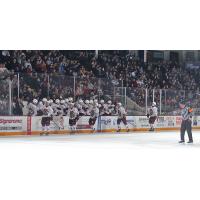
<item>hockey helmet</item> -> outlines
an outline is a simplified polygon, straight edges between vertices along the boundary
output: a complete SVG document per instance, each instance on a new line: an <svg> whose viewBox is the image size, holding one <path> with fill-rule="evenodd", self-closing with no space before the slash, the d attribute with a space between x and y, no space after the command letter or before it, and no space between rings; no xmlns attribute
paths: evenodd
<svg viewBox="0 0 200 200"><path fill-rule="evenodd" d="M156 106L156 102L152 102L152 106Z"/></svg>
<svg viewBox="0 0 200 200"><path fill-rule="evenodd" d="M91 101L88 103L93 104L94 103L93 100L89 100Z"/></svg>
<svg viewBox="0 0 200 200"><path fill-rule="evenodd" d="M42 99L43 102L47 102L47 99L45 98Z"/></svg>
<svg viewBox="0 0 200 200"><path fill-rule="evenodd" d="M118 102L117 104L120 108L122 106L121 102Z"/></svg>
<svg viewBox="0 0 200 200"><path fill-rule="evenodd" d="M33 99L33 103L36 104L38 103L38 100L37 99Z"/></svg>
<svg viewBox="0 0 200 200"><path fill-rule="evenodd" d="M43 102L41 100L39 103L39 106L43 106Z"/></svg>
<svg viewBox="0 0 200 200"><path fill-rule="evenodd" d="M61 100L60 103L63 104L65 103L65 100Z"/></svg>
<svg viewBox="0 0 200 200"><path fill-rule="evenodd" d="M74 107L74 103L71 102L69 105L70 108L73 108Z"/></svg>
<svg viewBox="0 0 200 200"><path fill-rule="evenodd" d="M73 102L73 98L71 96L69 99L69 102Z"/></svg>
<svg viewBox="0 0 200 200"><path fill-rule="evenodd" d="M110 101L109 99L108 104L112 104L111 99Z"/></svg>
<svg viewBox="0 0 200 200"><path fill-rule="evenodd" d="M103 98L101 101L100 99L100 103L103 104L104 102Z"/></svg>
<svg viewBox="0 0 200 200"><path fill-rule="evenodd" d="M59 104L60 102L59 98L58 100L57 98L55 101L56 104Z"/></svg>
<svg viewBox="0 0 200 200"><path fill-rule="evenodd" d="M52 104L53 102L52 98L51 100L50 98L49 103Z"/></svg>
<svg viewBox="0 0 200 200"><path fill-rule="evenodd" d="M85 100L85 103L88 104L89 104L89 100Z"/></svg>

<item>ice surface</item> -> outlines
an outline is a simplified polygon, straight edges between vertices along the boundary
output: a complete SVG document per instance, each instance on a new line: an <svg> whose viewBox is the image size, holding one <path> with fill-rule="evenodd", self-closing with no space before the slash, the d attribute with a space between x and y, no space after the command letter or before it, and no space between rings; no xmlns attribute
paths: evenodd
<svg viewBox="0 0 200 200"><path fill-rule="evenodd" d="M38 136L12 136L0 137L0 143L9 143L38 144L45 144L68 145L79 145L96 146L100 147L99 144L103 147L110 147L114 146L116 147L141 148L172 148L200 148L200 131L194 131L193 134L194 140L194 144L178 144L180 136L178 131L176 132L144 132L122 133L100 133L90 134L60 135ZM188 138L186 133L186 143Z"/></svg>

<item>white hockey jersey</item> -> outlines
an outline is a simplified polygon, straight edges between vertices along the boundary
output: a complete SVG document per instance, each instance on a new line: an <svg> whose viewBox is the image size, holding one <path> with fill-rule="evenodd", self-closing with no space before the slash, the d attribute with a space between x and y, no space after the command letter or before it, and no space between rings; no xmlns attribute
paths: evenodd
<svg viewBox="0 0 200 200"><path fill-rule="evenodd" d="M114 110L114 105L104 104L104 107L102 113L105 114L109 115L113 114Z"/></svg>
<svg viewBox="0 0 200 200"><path fill-rule="evenodd" d="M34 103L29 103L27 109L28 107L28 115L31 116L37 116L37 113L38 109L37 105L33 104Z"/></svg>
<svg viewBox="0 0 200 200"><path fill-rule="evenodd" d="M90 113L90 116L92 119L98 117L99 115L99 111L98 107L93 108L95 107L93 107Z"/></svg>
<svg viewBox="0 0 200 200"><path fill-rule="evenodd" d="M100 115L102 115L106 114L106 108L107 110L106 106L107 108L107 104L100 104L99 111L100 111Z"/></svg>
<svg viewBox="0 0 200 200"><path fill-rule="evenodd" d="M43 116L48 116L48 117L52 116L54 112L53 111L52 107L50 106L46 106L48 107L44 106L42 110L43 114Z"/></svg>
<svg viewBox="0 0 200 200"><path fill-rule="evenodd" d="M85 116L86 115L90 115L90 111L89 106L88 104L84 104L82 108L83 108Z"/></svg>
<svg viewBox="0 0 200 200"><path fill-rule="evenodd" d="M80 114L85 115L86 115L86 113L84 109L84 106L86 105L79 103L78 104L77 102L76 107L78 110Z"/></svg>
<svg viewBox="0 0 200 200"><path fill-rule="evenodd" d="M68 115L70 119L76 119L79 115L78 109L75 107L71 108L69 108L68 112L67 116Z"/></svg>
<svg viewBox="0 0 200 200"><path fill-rule="evenodd" d="M127 113L126 112L125 108L121 106L121 107L118 108L117 111L118 118L122 119L125 115L126 116Z"/></svg>
<svg viewBox="0 0 200 200"><path fill-rule="evenodd" d="M53 103L52 105L53 113L54 116L59 116L63 114L63 111L60 104Z"/></svg>
<svg viewBox="0 0 200 200"><path fill-rule="evenodd" d="M60 111L59 112L61 116L62 114L62 116L66 114L66 110L64 109L66 109L66 105L64 104L60 104Z"/></svg>
<svg viewBox="0 0 200 200"><path fill-rule="evenodd" d="M158 115L158 108L155 106L154 106L150 108L148 112L148 114L152 117L157 117Z"/></svg>

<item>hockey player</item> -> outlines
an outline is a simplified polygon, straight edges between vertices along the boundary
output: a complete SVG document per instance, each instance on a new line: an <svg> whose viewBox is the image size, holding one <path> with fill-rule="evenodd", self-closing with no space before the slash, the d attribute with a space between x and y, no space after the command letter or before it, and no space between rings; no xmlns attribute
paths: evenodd
<svg viewBox="0 0 200 200"><path fill-rule="evenodd" d="M90 115L91 111L92 110L94 105L94 101L92 100L90 100L89 103L88 112L87 110L87 115Z"/></svg>
<svg viewBox="0 0 200 200"><path fill-rule="evenodd" d="M98 103L94 103L90 113L89 124L92 130L95 131L95 127L94 126L96 122L98 115L99 117L99 112Z"/></svg>
<svg viewBox="0 0 200 200"><path fill-rule="evenodd" d="M48 102L47 101L42 109L43 114L42 117L41 123L42 127L42 131L44 131L39 135L44 135L42 134L48 135L49 133L49 128L51 119L52 121L53 110L51 106L50 106Z"/></svg>
<svg viewBox="0 0 200 200"><path fill-rule="evenodd" d="M189 139L188 143L193 143L192 128L192 115L193 109L188 105L182 103L181 102L180 107L182 110L181 114L182 118L181 129L180 128L180 133L181 141L180 139L179 143L184 143L185 141L185 131L187 130L188 137Z"/></svg>
<svg viewBox="0 0 200 200"><path fill-rule="evenodd" d="M60 116L66 115L65 114L64 112L66 107L65 106L65 100L61 100L60 103Z"/></svg>
<svg viewBox="0 0 200 200"><path fill-rule="evenodd" d="M151 107L148 111L147 116L149 119L150 128L149 131L154 131L154 124L158 116L158 110L156 106L156 102L153 102Z"/></svg>
<svg viewBox="0 0 200 200"><path fill-rule="evenodd" d="M44 105L42 101L39 101L37 108L37 116L42 116L43 115L43 111Z"/></svg>
<svg viewBox="0 0 200 200"><path fill-rule="evenodd" d="M114 108L114 104L113 106L112 103L110 100L106 103L108 104L104 104L104 114L102 115L107 116L111 116L113 112Z"/></svg>
<svg viewBox="0 0 200 200"><path fill-rule="evenodd" d="M69 125L71 130L71 134L72 133L76 131L76 125L79 118L79 114L78 110L74 105L74 103L70 103L69 106L68 112L69 120Z"/></svg>
<svg viewBox="0 0 200 200"><path fill-rule="evenodd" d="M65 100L65 104L68 104L69 103L69 99L67 97Z"/></svg>
<svg viewBox="0 0 200 200"><path fill-rule="evenodd" d="M37 99L33 99L33 101L28 104L28 116L37 116L37 115L38 107L37 109L38 100Z"/></svg>
<svg viewBox="0 0 200 200"><path fill-rule="evenodd" d="M90 104L89 100L85 100L85 104L83 105L83 109L85 113L85 116L89 116L90 115L89 110L89 102Z"/></svg>
<svg viewBox="0 0 200 200"><path fill-rule="evenodd" d="M69 99L67 98L63 101L65 101L64 105L65 107L63 111L64 115L66 116L68 112L69 104Z"/></svg>
<svg viewBox="0 0 200 200"><path fill-rule="evenodd" d="M105 110L104 107L105 109L105 104L103 98L101 101L100 99L99 111L101 116L103 116L105 114Z"/></svg>
<svg viewBox="0 0 200 200"><path fill-rule="evenodd" d="M42 101L44 105L46 105L44 104L48 101L47 100L46 98L43 98Z"/></svg>
<svg viewBox="0 0 200 200"><path fill-rule="evenodd" d="M51 99L48 101L50 106L54 105L53 104L53 100Z"/></svg>
<svg viewBox="0 0 200 200"><path fill-rule="evenodd" d="M94 99L94 103L97 104L98 104L98 100L96 99Z"/></svg>
<svg viewBox="0 0 200 200"><path fill-rule="evenodd" d="M84 103L82 99L80 99L76 104L77 110L78 108L79 116L84 116L85 114L84 107Z"/></svg>
<svg viewBox="0 0 200 200"><path fill-rule="evenodd" d="M69 97L69 103L73 103L73 98L71 97Z"/></svg>
<svg viewBox="0 0 200 200"><path fill-rule="evenodd" d="M51 104L53 105L51 106L54 112L53 113L52 122L53 120L54 125L56 125L56 126L60 131L60 129L64 129L63 121L63 119L64 121L63 116L67 115L67 113L65 113L65 100L62 100L56 99L55 103Z"/></svg>
<svg viewBox="0 0 200 200"><path fill-rule="evenodd" d="M58 99L56 99L54 104L52 106L54 113L53 115L55 116L59 116L62 115L62 111L60 103L60 100Z"/></svg>
<svg viewBox="0 0 200 200"><path fill-rule="evenodd" d="M121 128L121 122L123 122L123 123L126 127L126 131L129 132L129 129L126 118L126 113L125 109L120 102L119 104L118 102L117 107L117 111L118 117L117 122L118 128L117 132L120 132Z"/></svg>

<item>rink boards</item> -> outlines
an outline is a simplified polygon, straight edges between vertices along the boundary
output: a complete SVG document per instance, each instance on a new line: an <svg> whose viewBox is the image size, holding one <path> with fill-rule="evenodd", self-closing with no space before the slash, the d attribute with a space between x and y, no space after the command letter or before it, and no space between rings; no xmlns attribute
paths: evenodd
<svg viewBox="0 0 200 200"><path fill-rule="evenodd" d="M36 135L42 132L41 120L40 116L33 117L27 116L0 116L0 134L5 136L10 135ZM155 127L157 131L176 130L180 129L181 121L181 116L160 116L155 123ZM95 126L96 131L101 132L115 132L117 128L117 116L102 116L97 119ZM64 134L70 133L69 122L68 124L69 118L66 116L62 117L54 117L50 125L50 132L53 134ZM147 131L149 128L148 118L145 116L127 116L127 122L131 131ZM83 116L78 120L77 125L77 133L94 133L88 123L89 116ZM192 123L193 129L200 129L200 116L193 116ZM125 126L121 123L122 131L123 133L125 130Z"/></svg>

